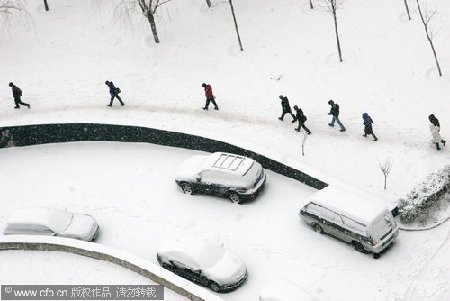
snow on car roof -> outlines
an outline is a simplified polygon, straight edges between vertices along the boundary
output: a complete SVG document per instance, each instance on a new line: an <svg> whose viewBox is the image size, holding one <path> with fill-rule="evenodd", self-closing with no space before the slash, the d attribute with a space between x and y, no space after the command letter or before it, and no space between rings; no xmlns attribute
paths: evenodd
<svg viewBox="0 0 450 301"><path fill-rule="evenodd" d="M63 232L66 228L68 222L73 215L67 211L63 209L51 208L28 208L26 209L19 209L12 212L8 219L8 224L27 224L40 225L45 226L56 232Z"/></svg>
<svg viewBox="0 0 450 301"><path fill-rule="evenodd" d="M185 237L174 239L170 239L164 242L162 246L159 248L158 253L165 255L172 256L179 260L183 263L190 264L192 268L197 268L206 269L215 265L224 255L225 251L222 247L196 237L191 237Z"/></svg>
<svg viewBox="0 0 450 301"><path fill-rule="evenodd" d="M211 153L209 161L211 167L215 169L226 170L238 173L239 175L243 175L250 169L254 162L252 159L234 154L220 152L216 152L212 154Z"/></svg>
<svg viewBox="0 0 450 301"><path fill-rule="evenodd" d="M343 190L339 188L329 186L315 193L308 198L308 203L311 202L321 205L339 213L341 213L353 219L361 221L367 224L369 224L388 209L384 206L376 203L366 196Z"/></svg>

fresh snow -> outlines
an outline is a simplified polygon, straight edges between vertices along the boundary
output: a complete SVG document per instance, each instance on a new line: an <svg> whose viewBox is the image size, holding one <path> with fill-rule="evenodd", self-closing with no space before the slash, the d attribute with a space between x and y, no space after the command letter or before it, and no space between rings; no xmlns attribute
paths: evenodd
<svg viewBox="0 0 450 301"><path fill-rule="evenodd" d="M390 207L431 173L450 163L449 146L438 152L431 143L427 116L433 112L440 121L442 138L450 140L450 111L448 103L450 87L450 3L445 0L427 0L427 7L438 11L431 25L435 32L434 41L444 77L438 78L433 57L415 6L410 3L412 21L408 21L403 1L381 0L346 1L338 16L344 63L338 63L331 15L310 8L308 1L286 0L234 1L244 52L239 52L229 7L226 1L214 1L210 10L202 0L174 0L158 9L157 24L161 43L155 45L147 21L136 11L126 20L117 0L52 1L50 12L45 12L42 1L25 1L26 6L32 18L2 23L0 67L0 126L56 122L94 122L144 126L199 135L228 142L255 151L331 183L358 189L381 200ZM401 233L393 248L378 261L351 251L349 246L328 237L318 236L299 220L297 213L303 200L315 191L269 171L264 195L248 206L232 206L227 200L201 196L185 197L172 181L177 164L196 152L176 151L163 166L157 161L150 165L152 147L136 144L125 146L106 143L34 147L0 150L0 178L2 185L1 220L12 208L48 205L91 212L109 231L101 234L100 242L120 249L125 248L144 258L153 257L157 243L170 234L194 233L205 238L215 237L246 261L250 277L244 287L226 296L229 300L254 300L264 285L278 275L308 289L319 300L371 299L376 300L441 300L449 295L449 223L429 231ZM299 105L308 117L307 125L312 131L305 144L305 156L301 156L302 133L296 133L288 117L281 123L277 118L281 113L279 94L288 95L291 105ZM348 130L345 134L330 126L328 99L334 99L341 107L340 118ZM203 111L204 99L201 82L211 83L221 111ZM7 85L11 80L23 89L23 101L31 103L31 109L14 110L11 90ZM125 106L105 107L109 100L107 78L121 88ZM361 114L366 112L372 115L377 142L364 138ZM387 157L394 162L385 192L380 166ZM165 149L154 156L163 161L167 155ZM149 181L150 175L159 182L153 186ZM159 194L162 187L169 189Z"/></svg>
<svg viewBox="0 0 450 301"><path fill-rule="evenodd" d="M133 272L109 262L105 261L96 260L82 256L63 252L10 251L2 251L0 254L0 282L4 285L88 285L156 285L152 281ZM170 301L184 301L188 299L177 294L171 290L165 289L165 300Z"/></svg>
<svg viewBox="0 0 450 301"><path fill-rule="evenodd" d="M353 192L349 192L335 187L329 186L317 192L308 198L308 202L312 202L333 210L336 212L341 213L355 220L360 221L368 225L374 222L379 217L387 213L388 209L382 205L379 204L383 202L376 203L372 201L366 196L356 194Z"/></svg>
<svg viewBox="0 0 450 301"><path fill-rule="evenodd" d="M249 275L245 285L231 293L220 296L229 301L256 300L261 291L270 283L283 278L304 289L318 300L358 300L370 297L374 301L397 300L415 300L441 301L449 294L450 252L450 224L446 223L430 231L412 232L402 231L393 246L376 261L368 254L357 253L350 245L326 235L319 235L298 218L298 211L316 190L267 170L267 185L261 196L249 204L237 205L223 198L202 195L186 196L174 182L174 174L179 164L192 155L205 153L141 143L71 143L2 149L0 153L0 166L9 173L1 173L2 197L0 204L0 224L5 221L9 212L15 209L36 206L65 206L68 210L92 214L98 221L102 230L98 239L98 243L131 253L157 265L156 251L167 238L193 235L218 244L241 258L247 265ZM28 182L23 187L18 178ZM29 173L23 175L25 168Z"/></svg>

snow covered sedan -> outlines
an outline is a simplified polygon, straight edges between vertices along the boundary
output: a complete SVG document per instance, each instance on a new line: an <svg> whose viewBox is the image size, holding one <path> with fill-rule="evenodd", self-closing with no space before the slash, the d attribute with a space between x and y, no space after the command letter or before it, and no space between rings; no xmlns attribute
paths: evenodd
<svg viewBox="0 0 450 301"><path fill-rule="evenodd" d="M240 203L245 200L251 199L257 196L259 192L263 190L265 184L266 178L264 170L260 164L254 160L246 157L227 153L217 152L209 155L196 155L183 162L177 171L175 181L182 189L185 194L203 193L228 197L234 203Z"/></svg>
<svg viewBox="0 0 450 301"><path fill-rule="evenodd" d="M22 209L14 211L8 218L4 232L5 235L19 234L28 235L42 235L57 236L82 240L87 241L93 241L97 236L99 232L99 227L97 222L91 215L74 213L69 212L63 209L49 208L32 208L28 209Z"/></svg>
<svg viewBox="0 0 450 301"><path fill-rule="evenodd" d="M215 292L228 292L236 289L246 281L247 277L247 269L245 264L240 258L221 247L212 243L193 237L184 237L184 238L168 240L161 246L157 252L157 258L158 262L162 267L171 271L178 275L202 286L208 287Z"/></svg>

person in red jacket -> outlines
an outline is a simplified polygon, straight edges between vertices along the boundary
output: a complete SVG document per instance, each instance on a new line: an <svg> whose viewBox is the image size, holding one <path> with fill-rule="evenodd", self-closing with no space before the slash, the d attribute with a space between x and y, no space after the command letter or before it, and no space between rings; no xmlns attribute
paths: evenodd
<svg viewBox="0 0 450 301"><path fill-rule="evenodd" d="M217 103L216 105L214 94L213 96L211 85L204 83L202 83L202 87L204 88L206 98L206 102L204 108L203 106L203 110L208 110L208 107L211 101L214 106L215 106L214 108L215 110L219 110Z"/></svg>

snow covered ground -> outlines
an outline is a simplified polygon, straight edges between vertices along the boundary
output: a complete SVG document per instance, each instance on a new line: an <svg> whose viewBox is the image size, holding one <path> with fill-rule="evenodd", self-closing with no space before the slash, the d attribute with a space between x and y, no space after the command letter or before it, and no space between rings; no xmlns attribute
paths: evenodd
<svg viewBox="0 0 450 301"><path fill-rule="evenodd" d="M201 195L185 196L174 182L175 170L180 163L188 157L198 152L140 143L67 143L19 148L2 149L0 153L0 166L9 173L0 173L2 188L2 200L0 204L0 224L4 221L11 210L22 207L45 206L61 206L77 212L87 212L96 217L102 229L98 242L102 244L126 251L156 263L156 251L161 242L168 237L180 235L194 235L220 243L243 259L248 266L249 276L247 283L236 291L222 296L227 301L256 300L260 291L270 282L281 279L286 279L307 290L319 300L361 300L371 295L371 300L444 300L449 293L450 253L450 224L445 224L430 231L416 232L401 232L396 244L378 260L357 252L349 245L330 237L317 234L299 219L298 210L315 190L295 181L268 171L267 185L263 194L253 202L242 205L234 205L226 199Z"/></svg>
<svg viewBox="0 0 450 301"><path fill-rule="evenodd" d="M2 251L0 255L0 284L5 285L10 284L17 285L21 284L26 285L127 285L156 285L152 281L133 272L116 265L109 262L91 259L83 256L62 252L44 252L22 251ZM172 291L166 289L164 293L166 301L186 301L188 299L178 295Z"/></svg>
<svg viewBox="0 0 450 301"><path fill-rule="evenodd" d="M332 18L325 13L310 9L307 0L241 0L234 3L245 52L239 51L227 1L214 0L210 10L202 0L174 0L158 10L157 23L161 44L154 44L148 24L137 11L126 20L121 14L119 0L53 1L50 12L44 12L42 1L26 0L25 5L33 19L28 22L11 21L9 28L3 25L0 37L0 126L53 122L98 122L138 125L190 133L225 141L259 152L296 168L313 170L379 197L387 203L394 202L430 173L450 163L449 146L438 153L430 142L427 117L432 112L440 119L444 138L450 139L450 110L448 104L450 85L450 3L445 0L429 0L427 7L438 10L431 27L435 30L435 43L444 76L440 79L413 1L409 1L413 20L407 21L403 1L379 0L347 1L338 13L344 62L339 64L336 52ZM242 256L249 266L250 276L246 286L225 297L230 300L254 300L264 284L280 276L308 289L321 300L344 300L371 297L375 300L441 300L449 294L449 224L424 232L402 232L396 245L378 261L352 251L350 247L331 238L319 237L299 221L296 213L302 201L313 190L271 172L266 193L256 202L242 206L233 206L226 200L201 196L191 197L182 196L172 180L172 169L192 152L178 150L173 153L150 145L88 144L83 143L1 150L0 178L2 185L1 220L12 206L59 205L92 213L110 230L100 237L101 243L130 250L143 258L153 258L157 243L168 234L195 234L223 242L227 248ZM298 104L308 117L307 125L313 133L308 137L305 157L300 154L301 135L295 132L288 116L282 124L277 118L281 112L279 94L288 95L292 105ZM332 98L341 106L341 120L347 127L346 134L330 127L327 101ZM202 81L212 84L221 111L203 112ZM108 108L108 91L103 82L111 79L121 88L125 107ZM24 90L23 101L31 103L32 109L14 110L10 88L6 86L11 80ZM362 138L362 117L367 111L375 121L374 130L379 138L377 142ZM383 177L377 163L390 157L394 163L386 192L382 188ZM150 178L159 183L153 187Z"/></svg>
<svg viewBox="0 0 450 301"><path fill-rule="evenodd" d="M155 45L147 21L136 10L128 19L122 16L119 1L93 0L85 1L65 0L52 3L50 12L45 12L41 1L29 1L25 3L33 19L33 24L13 22L0 36L1 100L0 125L52 122L103 122L142 125L197 134L230 142L262 152L297 167L309 166L325 174L382 197L388 202L395 201L429 173L450 162L449 147L437 153L430 142L427 116L434 112L441 121L443 137L450 137L450 110L448 106L450 83L447 74L450 70L450 4L444 0L429 0L427 7L438 12L432 24L435 33L435 42L444 76L439 78L415 6L410 2L413 21L407 21L403 1L377 0L347 1L338 13L344 62L339 64L336 52L332 18L326 13L309 9L308 1L288 0L236 1L235 7L245 51L239 52L229 7L225 1L214 1L210 10L202 0L172 1L158 9L157 23L161 44ZM298 104L308 116L307 126L314 132L308 139L304 158L300 154L300 135L294 131L289 118L283 123L276 119L281 112L279 94L288 95L292 105ZM327 101L332 98L341 106L341 119L348 129L345 134L327 126L329 121ZM121 88L126 107L107 108L108 91L104 83L106 79L112 80ZM32 110L13 110L10 88L6 86L12 80L24 89L24 101L32 104ZM211 82L221 110L204 112L200 109L204 103L201 82ZM362 112L368 112L375 121L374 130L380 140L376 143L362 137ZM394 165L388 181L388 192L382 189L382 173L377 165L390 157Z"/></svg>

